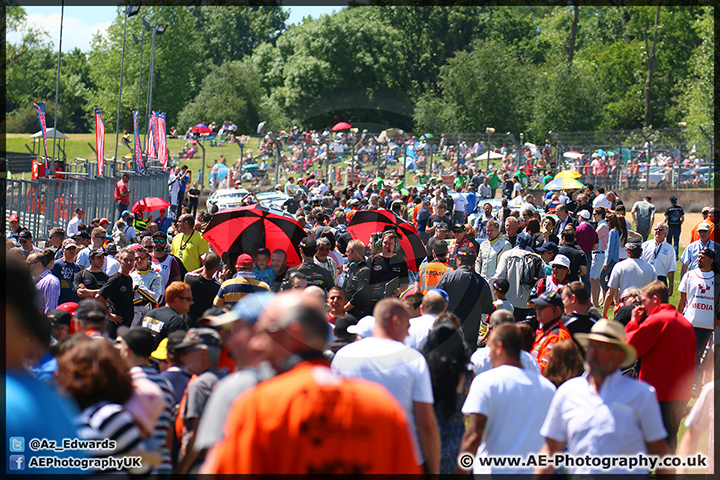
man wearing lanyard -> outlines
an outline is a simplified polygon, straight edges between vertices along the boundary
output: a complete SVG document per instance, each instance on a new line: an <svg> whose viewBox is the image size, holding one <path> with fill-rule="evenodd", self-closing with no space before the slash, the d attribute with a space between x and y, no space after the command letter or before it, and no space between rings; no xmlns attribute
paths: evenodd
<svg viewBox="0 0 720 480"><path fill-rule="evenodd" d="M654 267L659 280L666 284L669 290L671 296L674 285L674 278L676 270L676 266L675 253L673 247L665 241L668 233L668 227L666 223L662 222L658 222L654 228L654 238L643 243L641 258L649 263Z"/></svg>
<svg viewBox="0 0 720 480"><path fill-rule="evenodd" d="M181 233L175 236L172 243L172 253L175 257L179 258L189 272L196 270L202 266L201 255L209 252L209 244L199 233L194 230L194 218L189 214L183 214L178 221L178 228Z"/></svg>
<svg viewBox="0 0 720 480"><path fill-rule="evenodd" d="M716 252L720 251L716 243L710 240L710 226L706 223L701 223L698 227L698 232L700 239L689 244L682 254L680 259L682 263L681 272L681 279L688 270L692 270L698 267L698 257L701 250L708 248Z"/></svg>

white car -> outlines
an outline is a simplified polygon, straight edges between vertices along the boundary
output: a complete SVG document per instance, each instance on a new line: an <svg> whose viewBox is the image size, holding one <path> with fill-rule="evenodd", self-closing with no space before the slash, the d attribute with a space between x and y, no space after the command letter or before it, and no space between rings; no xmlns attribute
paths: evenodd
<svg viewBox="0 0 720 480"><path fill-rule="evenodd" d="M285 201L291 197L284 193L277 191L272 191L270 192L259 193L255 195L255 196L260 204L267 207L272 208L279 210L282 210L282 206Z"/></svg>
<svg viewBox="0 0 720 480"><path fill-rule="evenodd" d="M229 208L242 206L242 199L250 192L243 188L225 188L216 190L206 201L207 210L210 211L215 204L221 210Z"/></svg>

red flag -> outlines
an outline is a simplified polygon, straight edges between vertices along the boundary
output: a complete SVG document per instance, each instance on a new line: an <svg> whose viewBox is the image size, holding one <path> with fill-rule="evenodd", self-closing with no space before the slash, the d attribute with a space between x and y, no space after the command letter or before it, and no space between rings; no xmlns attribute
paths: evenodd
<svg viewBox="0 0 720 480"><path fill-rule="evenodd" d="M150 117L150 122L146 144L146 154L148 158L153 157L157 158L157 146L154 137L154 132L156 128L156 115L153 111Z"/></svg>
<svg viewBox="0 0 720 480"><path fill-rule="evenodd" d="M167 170L168 159L166 129L166 117L165 113L158 113L156 116L155 132L157 137L157 158L162 165L164 171Z"/></svg>
<svg viewBox="0 0 720 480"><path fill-rule="evenodd" d="M100 176L103 174L104 166L104 151L105 129L104 124L102 119L98 108L95 108L96 143L97 165L97 175Z"/></svg>

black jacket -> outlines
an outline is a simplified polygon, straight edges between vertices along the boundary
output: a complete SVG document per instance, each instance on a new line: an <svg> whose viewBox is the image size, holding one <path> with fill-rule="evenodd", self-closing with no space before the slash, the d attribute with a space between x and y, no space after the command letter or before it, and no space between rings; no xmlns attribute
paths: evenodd
<svg viewBox="0 0 720 480"><path fill-rule="evenodd" d="M481 318L482 314L491 314L493 310L493 298L489 285L481 275L477 274L472 266L465 265L446 273L437 284L437 288L445 290L449 294L450 300L447 311L456 315L460 318L462 331L469 347L473 352L477 347L477 342Z"/></svg>
<svg viewBox="0 0 720 480"><path fill-rule="evenodd" d="M344 286L348 300L355 308L351 309L348 313L359 319L371 313L368 311L371 299L370 268L366 260L364 258L359 264L348 271Z"/></svg>

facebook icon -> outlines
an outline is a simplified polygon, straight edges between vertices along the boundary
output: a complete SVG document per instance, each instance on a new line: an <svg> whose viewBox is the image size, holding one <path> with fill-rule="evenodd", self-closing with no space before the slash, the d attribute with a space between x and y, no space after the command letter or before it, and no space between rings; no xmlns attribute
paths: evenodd
<svg viewBox="0 0 720 480"><path fill-rule="evenodd" d="M9 458L9 464L10 470L25 470L25 462L24 455L11 455Z"/></svg>

